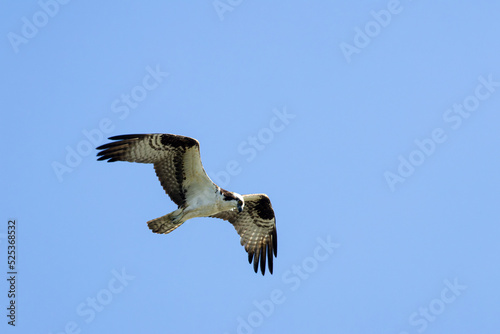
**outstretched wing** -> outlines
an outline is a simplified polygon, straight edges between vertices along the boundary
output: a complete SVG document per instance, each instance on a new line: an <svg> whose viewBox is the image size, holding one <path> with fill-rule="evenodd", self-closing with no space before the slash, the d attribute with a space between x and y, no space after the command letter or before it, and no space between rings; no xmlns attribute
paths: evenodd
<svg viewBox="0 0 500 334"><path fill-rule="evenodd" d="M199 146L199 142L195 139L183 136L168 134L137 134L133 135L121 135L108 138L116 141L97 147L99 160L107 160L108 162L123 161L154 164L155 171L164 189L171 199L175 203L180 207L185 205L186 196L190 191L190 186L195 184L198 189L215 186L204 170L201 162Z"/></svg>
<svg viewBox="0 0 500 334"><path fill-rule="evenodd" d="M253 262L254 271L257 272L259 267L259 261L262 274L265 275L266 259L267 258L268 267L271 274L273 273L273 255L277 257L277 236L275 218L274 212L269 197L264 194L252 194L248 195L243 195L244 201L244 208L242 212L232 211L226 211L216 214L210 217L220 218L228 221L233 225L240 236L240 242L248 253L249 264Z"/></svg>

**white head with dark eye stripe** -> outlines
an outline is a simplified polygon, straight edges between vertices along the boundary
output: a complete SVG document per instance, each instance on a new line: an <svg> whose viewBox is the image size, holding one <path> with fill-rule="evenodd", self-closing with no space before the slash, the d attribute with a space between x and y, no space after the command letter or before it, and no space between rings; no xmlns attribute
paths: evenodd
<svg viewBox="0 0 500 334"><path fill-rule="evenodd" d="M232 192L227 191L223 189L220 189L221 194L223 197L223 202L227 204L223 206L225 206L230 210L237 210L238 212L242 212L244 208L244 201L243 197L239 194Z"/></svg>
<svg viewBox="0 0 500 334"><path fill-rule="evenodd" d="M244 202L243 197L239 194L235 194L235 196L237 199L237 206L236 208L238 212L242 212L244 208Z"/></svg>

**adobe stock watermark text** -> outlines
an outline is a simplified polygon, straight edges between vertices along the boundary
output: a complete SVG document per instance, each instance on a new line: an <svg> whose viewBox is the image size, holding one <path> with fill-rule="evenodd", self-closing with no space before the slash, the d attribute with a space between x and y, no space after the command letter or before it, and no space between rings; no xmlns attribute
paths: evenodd
<svg viewBox="0 0 500 334"><path fill-rule="evenodd" d="M264 151L275 139L278 134L285 130L296 117L296 115L290 112L286 106L280 109L276 108L272 110L273 115L269 120L266 126L257 131L255 134L249 136L238 144L237 149L238 152L241 157L245 157L244 162L250 163L256 159L260 152ZM225 188L230 182L231 178L241 174L243 170L243 164L241 159L228 161L224 169L214 173L209 173L210 178L217 184Z"/></svg>
<svg viewBox="0 0 500 334"><path fill-rule="evenodd" d="M116 123L116 118L121 121L129 117L131 111L137 109L142 101L146 99L149 93L158 88L169 74L161 70L158 64L156 67L146 66L145 70L146 74L142 78L141 83L131 88L128 93L122 93L119 98L114 99L110 106L111 111L115 116L112 118L108 117L104 117L97 122L97 126L89 130L83 129L81 132L83 138L73 146L67 145L65 148L66 151L65 158L62 162L54 160L51 164L53 171L59 182L63 182L65 175L71 173L82 163L84 158L95 152L95 148L105 139L105 135L110 133L115 129Z"/></svg>
<svg viewBox="0 0 500 334"><path fill-rule="evenodd" d="M447 310L449 306L457 300L467 288L467 286L459 283L457 277L453 281L446 278L443 282L444 286L441 290L439 296L433 299L427 304L418 308L418 310L410 314L408 321L409 325L414 329L416 333L422 333L428 328L430 324L438 320L439 317ZM398 334L411 334L407 331L402 331Z"/></svg>
<svg viewBox="0 0 500 334"><path fill-rule="evenodd" d="M351 63L354 55L358 55L366 48L393 22L394 18L402 13L405 7L400 0L389 0L386 4L385 8L370 11L370 19L362 25L354 27L354 35L351 42L340 42L339 47L347 63ZM408 0L406 1L410 2L413 0Z"/></svg>
<svg viewBox="0 0 500 334"><path fill-rule="evenodd" d="M278 288L274 289L269 293L269 297L262 300L253 300L252 310L245 316L238 316L236 320L236 334L252 334L256 328L260 327L264 324L265 320L272 316L279 305L285 303L290 293L296 291L301 287L303 282L307 281L319 268L321 264L327 261L341 245L332 241L331 235L329 235L325 238L319 237L316 239L317 245L313 250L311 255L306 257L298 264L292 265L288 270L284 271L281 277L281 281L286 287L286 289ZM227 331L225 334L229 334Z"/></svg>
<svg viewBox="0 0 500 334"><path fill-rule="evenodd" d="M477 78L478 83L475 88L473 93L467 96L459 103L455 103L443 112L442 118L446 126L434 128L428 135L422 138L418 138L414 140L414 147L409 153L398 156L398 167L393 171L384 171L384 177L387 184L391 191L395 191L397 185L405 182L408 178L414 174L418 167L424 164L426 160L435 153L439 146L446 142L450 129L454 131L458 130L462 125L465 120L472 116L475 111L480 107L483 102L491 97L500 86L500 81L495 81L492 74L485 76L482 75Z"/></svg>
<svg viewBox="0 0 500 334"><path fill-rule="evenodd" d="M49 331L49 334L78 334L82 332L85 323L87 325L95 320L98 314L102 312L110 305L117 295L121 294L124 290L135 278L135 276L129 275L123 267L120 272L115 269L111 270L112 277L109 279L107 284L104 288L100 290L94 295L88 297L76 306L76 314L80 317L78 321L72 320L66 323L63 330L59 330L54 333Z"/></svg>
<svg viewBox="0 0 500 334"><path fill-rule="evenodd" d="M71 0L40 0L37 2L39 9L29 17L23 16L21 19L22 24L19 33L11 31L12 32L7 33L7 38L13 50L16 55L20 50L20 46L28 43L39 34L39 31L47 25L51 19L55 17L59 12L62 6L68 4Z"/></svg>

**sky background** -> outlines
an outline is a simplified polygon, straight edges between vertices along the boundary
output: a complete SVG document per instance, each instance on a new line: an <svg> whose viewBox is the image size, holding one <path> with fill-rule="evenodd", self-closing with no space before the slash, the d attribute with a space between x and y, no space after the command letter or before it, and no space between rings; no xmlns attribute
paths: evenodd
<svg viewBox="0 0 500 334"><path fill-rule="evenodd" d="M497 333L500 326L499 211L500 37L499 3L484 1L462 3L455 1L240 1L67 1L43 0L2 3L0 13L2 81L1 209L0 240L1 333L381 333ZM273 275L254 274L234 227L221 220L197 217L169 235L153 235L145 223L177 208L163 192L151 165L97 162L95 148L113 135L155 132L181 134L200 140L203 165L213 181L233 192L269 194L277 217L278 251ZM7 220L17 221L16 329L7 324Z"/></svg>

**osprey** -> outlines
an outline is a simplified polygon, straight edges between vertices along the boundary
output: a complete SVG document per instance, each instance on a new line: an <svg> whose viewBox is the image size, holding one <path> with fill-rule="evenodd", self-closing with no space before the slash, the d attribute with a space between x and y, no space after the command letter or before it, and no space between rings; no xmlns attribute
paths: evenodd
<svg viewBox="0 0 500 334"><path fill-rule="evenodd" d="M203 167L200 156L199 142L195 139L183 136L170 134L136 134L110 137L109 139L115 141L98 147L98 160L135 162L142 163L152 163L162 186L173 202L178 205L178 209L164 216L148 221L148 226L154 233L167 234L174 230L189 219L196 217L207 217L220 218L230 222L235 228L240 237L240 242L248 253L248 259L257 274L260 262L261 275L265 275L266 257L270 274L273 272L273 255L277 257L277 236L274 212L269 197L264 194L252 194L242 195L222 189L210 180Z"/></svg>

